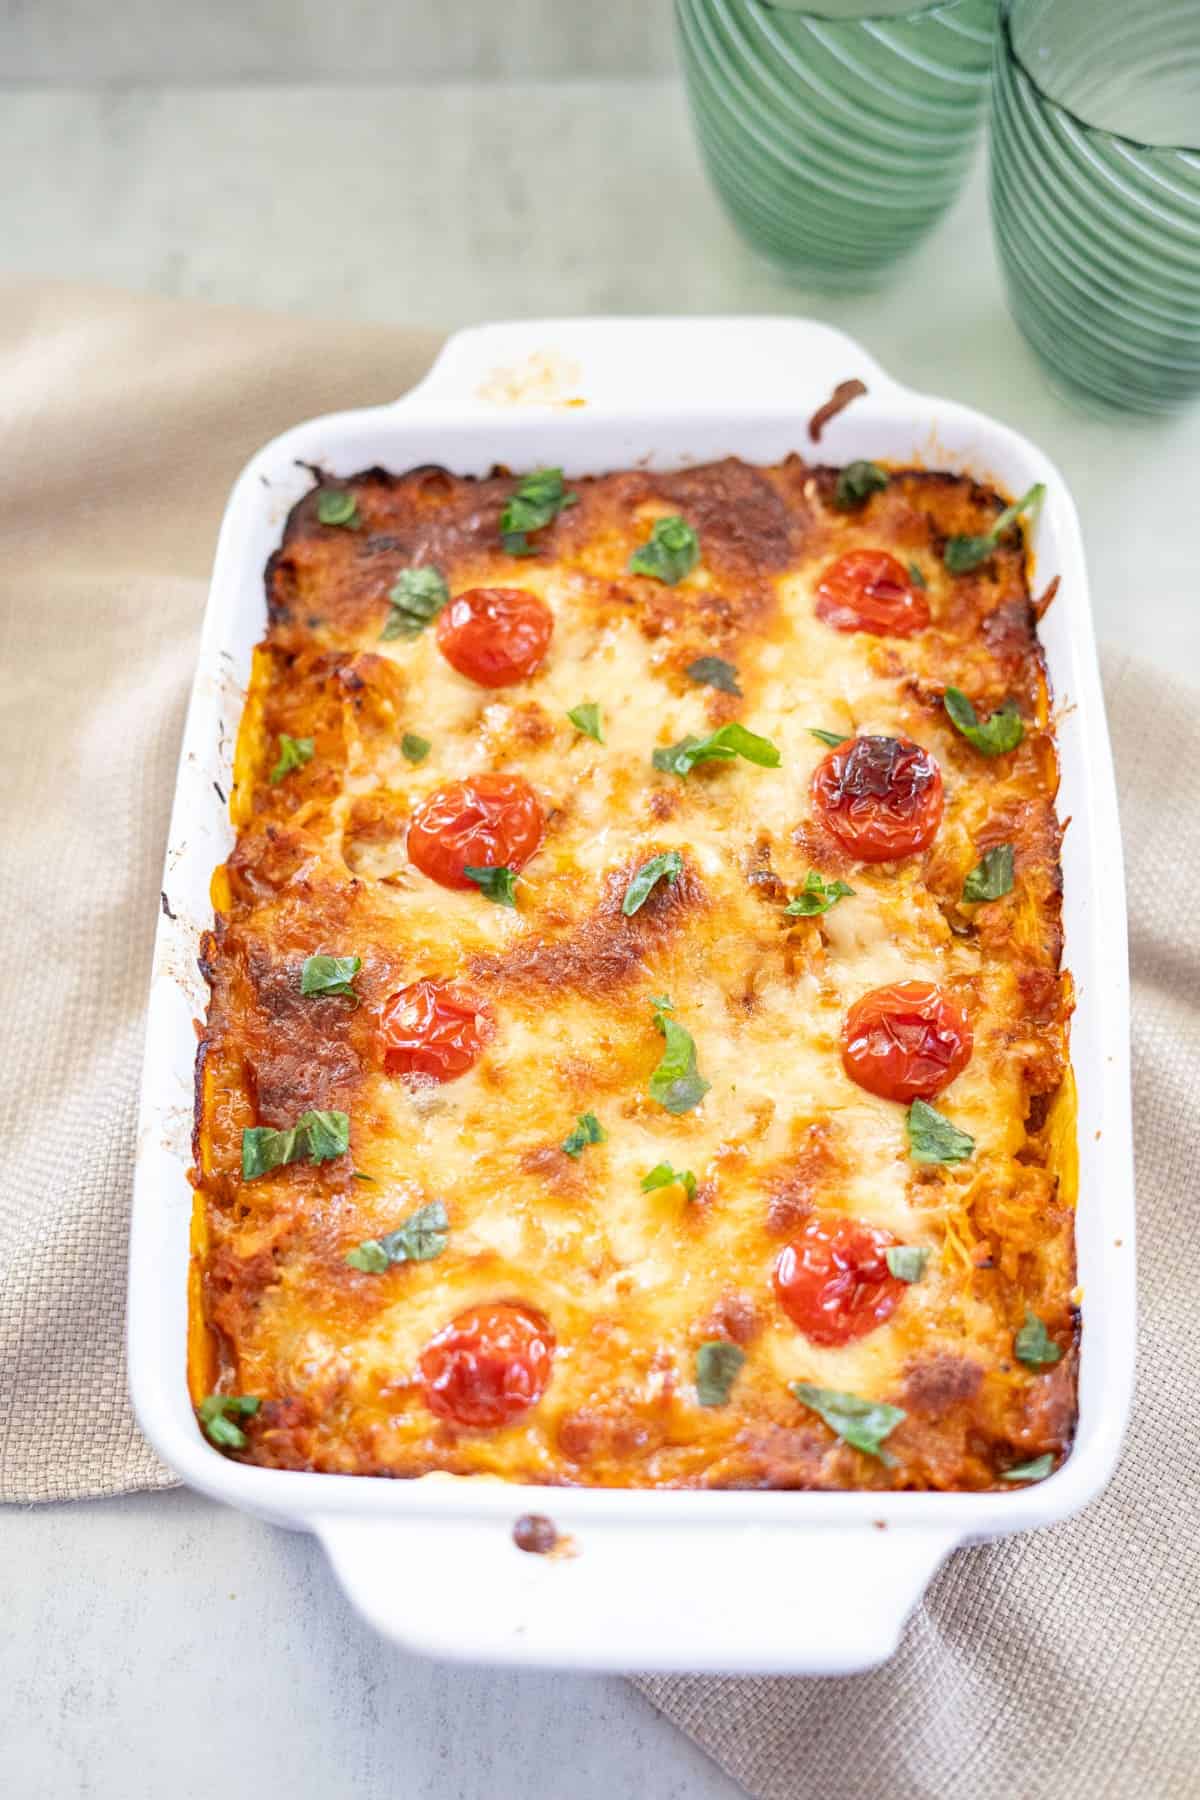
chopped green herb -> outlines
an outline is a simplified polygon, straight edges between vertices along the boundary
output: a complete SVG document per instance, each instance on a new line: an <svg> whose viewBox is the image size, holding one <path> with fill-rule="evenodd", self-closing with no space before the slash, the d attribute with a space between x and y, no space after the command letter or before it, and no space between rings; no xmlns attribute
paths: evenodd
<svg viewBox="0 0 1200 1800"><path fill-rule="evenodd" d="M690 1170L676 1171L669 1162L661 1162L641 1179L640 1185L643 1192L648 1192L664 1187L678 1184L683 1186L689 1200L693 1199L696 1191L697 1183L695 1175Z"/></svg>
<svg viewBox="0 0 1200 1800"><path fill-rule="evenodd" d="M506 866L494 867L464 866L463 873L470 881L477 885L484 897L495 903L516 909L515 890L516 874Z"/></svg>
<svg viewBox="0 0 1200 1800"><path fill-rule="evenodd" d="M886 1438L907 1417L904 1410L882 1402L870 1402L854 1395L801 1382L788 1384L794 1396L817 1413L835 1434L851 1446L888 1464L895 1461L882 1446Z"/></svg>
<svg viewBox="0 0 1200 1800"><path fill-rule="evenodd" d="M419 764L427 757L432 747L431 741L414 733L406 732L401 739L401 751L406 760L414 764Z"/></svg>
<svg viewBox="0 0 1200 1800"><path fill-rule="evenodd" d="M697 534L682 516L675 515L657 520L653 526L650 539L632 553L628 566L630 572L645 575L671 586L676 585L688 575L700 560L700 546Z"/></svg>
<svg viewBox="0 0 1200 1800"><path fill-rule="evenodd" d="M553 521L563 509L576 504L578 496L565 490L562 470L557 467L534 470L521 481L503 509L500 524L504 551L515 556L537 555L536 547L529 544L527 534L541 529Z"/></svg>
<svg viewBox="0 0 1200 1800"><path fill-rule="evenodd" d="M315 745L312 738L294 738L283 732L279 737L279 757L269 776L270 785L275 785L291 772L307 764L313 757Z"/></svg>
<svg viewBox="0 0 1200 1800"><path fill-rule="evenodd" d="M339 957L321 954L306 958L301 970L301 993L307 996L317 995L347 997L357 1002L359 997L351 984L361 968L361 958L357 956Z"/></svg>
<svg viewBox="0 0 1200 1800"><path fill-rule="evenodd" d="M779 749L767 739L751 732L738 722L724 725L704 739L689 735L674 745L655 749L652 756L653 767L685 778L698 763L711 760L729 761L739 757L762 767L777 767L781 761Z"/></svg>
<svg viewBox="0 0 1200 1800"><path fill-rule="evenodd" d="M945 565L952 573L959 574L969 572L988 559L996 549L1003 534L1017 522L1021 514L1040 505L1046 491L1043 483L1035 483L1023 497L998 515L990 531L981 535L958 535L949 537L942 552Z"/></svg>
<svg viewBox="0 0 1200 1800"><path fill-rule="evenodd" d="M640 866L629 883L622 901L622 911L625 916L635 915L643 905L658 882L665 879L668 885L673 885L683 870L683 859L679 850L670 850L652 858Z"/></svg>
<svg viewBox="0 0 1200 1800"><path fill-rule="evenodd" d="M1038 1457L1014 1467L1004 1472L1001 1478L1006 1481L1021 1482L1035 1482L1040 1481L1050 1474L1054 1465L1054 1454L1046 1453Z"/></svg>
<svg viewBox="0 0 1200 1800"><path fill-rule="evenodd" d="M873 462L865 460L856 460L844 467L839 474L834 493L834 505L840 510L850 511L865 504L871 494L885 489L889 483L889 477L886 471Z"/></svg>
<svg viewBox="0 0 1200 1800"><path fill-rule="evenodd" d="M204 1431L212 1443L223 1449L243 1449L247 1442L246 1434L230 1420L229 1414L247 1419L258 1414L261 1404L260 1398L248 1396L213 1394L203 1399L197 1410Z"/></svg>
<svg viewBox="0 0 1200 1800"><path fill-rule="evenodd" d="M929 1248L904 1245L894 1245L886 1248L885 1257L889 1271L895 1279L908 1283L914 1283L922 1279L930 1254Z"/></svg>
<svg viewBox="0 0 1200 1800"><path fill-rule="evenodd" d="M317 516L320 523L327 526L338 526L356 529L362 524L354 494L344 489L323 488L319 493L317 500Z"/></svg>
<svg viewBox="0 0 1200 1800"><path fill-rule="evenodd" d="M811 735L830 748L836 748L850 739L846 736L818 728L808 728Z"/></svg>
<svg viewBox="0 0 1200 1800"><path fill-rule="evenodd" d="M560 1145L565 1154L574 1159L578 1159L586 1147L606 1141L607 1134L593 1113L589 1112L578 1116L577 1126Z"/></svg>
<svg viewBox="0 0 1200 1800"><path fill-rule="evenodd" d="M668 1000L654 1000L654 1023L665 1039L664 1053L649 1081L649 1094L673 1116L686 1113L698 1105L711 1085L698 1074L695 1042L688 1032L669 1016L672 1006Z"/></svg>
<svg viewBox="0 0 1200 1800"><path fill-rule="evenodd" d="M736 666L721 657L713 656L702 656L687 666L686 675L694 682L740 697L742 693L738 680L738 672Z"/></svg>
<svg viewBox="0 0 1200 1800"><path fill-rule="evenodd" d="M375 1185L377 1184L376 1178L362 1171L353 1170L353 1179L360 1182Z"/></svg>
<svg viewBox="0 0 1200 1800"><path fill-rule="evenodd" d="M992 757L1014 750L1024 737L1024 725L1014 700L1010 696L984 722L978 719L974 706L962 691L954 687L947 687L944 694L945 709L956 729L983 755Z"/></svg>
<svg viewBox="0 0 1200 1800"><path fill-rule="evenodd" d="M965 1161L974 1153L975 1140L925 1101L917 1098L910 1105L906 1114L906 1128L910 1155L915 1162L925 1164L951 1164Z"/></svg>
<svg viewBox="0 0 1200 1800"><path fill-rule="evenodd" d="M910 580L917 589L924 590L928 587L927 581L919 565L913 560L909 560L907 567Z"/></svg>
<svg viewBox="0 0 1200 1800"><path fill-rule="evenodd" d="M286 1164L302 1161L317 1163L331 1160L345 1153L349 1146L349 1118L342 1111L311 1111L303 1114L292 1128L282 1131L263 1127L245 1128L242 1135L242 1176L245 1181L254 1180Z"/></svg>
<svg viewBox="0 0 1200 1800"><path fill-rule="evenodd" d="M988 850L965 879L962 896L963 901L969 903L992 901L1001 898L1012 890L1014 878L1014 855L1012 843L1005 843Z"/></svg>
<svg viewBox="0 0 1200 1800"><path fill-rule="evenodd" d="M841 899L854 896L855 890L839 879L827 884L816 870L809 870L803 887L784 909L786 916L812 917L824 914Z"/></svg>
<svg viewBox="0 0 1200 1800"><path fill-rule="evenodd" d="M566 715L579 732L600 744L604 743L601 709L598 703L586 702L568 710Z"/></svg>
<svg viewBox="0 0 1200 1800"><path fill-rule="evenodd" d="M698 1403L704 1407L718 1407L726 1404L733 1384L745 1361L745 1352L737 1345L725 1340L707 1340L698 1347L695 1360L695 1381Z"/></svg>
<svg viewBox="0 0 1200 1800"><path fill-rule="evenodd" d="M380 1238L367 1240L346 1253L344 1259L348 1265L362 1272L381 1273L393 1264L432 1260L443 1253L448 1244L449 1222L443 1202L436 1200L420 1208L394 1230Z"/></svg>
<svg viewBox="0 0 1200 1800"><path fill-rule="evenodd" d="M417 637L449 601L449 590L444 578L436 566L425 565L403 570L388 595L391 610L380 635L382 640Z"/></svg>
<svg viewBox="0 0 1200 1800"><path fill-rule="evenodd" d="M1018 1360L1031 1367L1049 1366L1058 1363L1062 1354L1061 1350L1049 1335L1044 1324L1031 1309L1027 1309L1024 1324L1014 1336L1014 1351Z"/></svg>

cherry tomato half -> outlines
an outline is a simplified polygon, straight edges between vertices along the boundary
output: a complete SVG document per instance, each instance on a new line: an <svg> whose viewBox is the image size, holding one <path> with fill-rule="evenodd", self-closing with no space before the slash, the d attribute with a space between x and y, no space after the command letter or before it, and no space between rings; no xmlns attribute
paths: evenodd
<svg viewBox="0 0 1200 1800"><path fill-rule="evenodd" d="M817 817L844 848L861 862L889 861L924 850L933 840L941 821L944 801L941 768L930 753L908 740L881 736L861 736L835 749L818 765L812 780L812 803Z"/></svg>
<svg viewBox="0 0 1200 1800"><path fill-rule="evenodd" d="M780 1303L792 1322L815 1343L825 1346L841 1346L879 1327L892 1315L903 1296L905 1284L891 1275L884 1252L897 1241L891 1233L858 1220L816 1215L806 1223L800 1237L781 1251L774 1269L774 1286Z"/></svg>
<svg viewBox="0 0 1200 1800"><path fill-rule="evenodd" d="M508 1302L475 1306L460 1313L429 1342L420 1356L419 1367L428 1406L434 1413L461 1426L488 1429L508 1424L540 1399L549 1381L555 1344L554 1334L545 1318L522 1306Z"/></svg>
<svg viewBox="0 0 1200 1800"><path fill-rule="evenodd" d="M553 614L540 598L524 588L473 588L453 597L437 616L436 640L447 661L460 673L487 688L498 688L523 680L533 673L545 657L553 629Z"/></svg>
<svg viewBox="0 0 1200 1800"><path fill-rule="evenodd" d="M385 1073L391 1076L418 1074L445 1082L464 1074L474 1064L492 1030L490 1015L484 1007L444 982L424 978L391 994L380 1011L379 1052Z"/></svg>
<svg viewBox="0 0 1200 1800"><path fill-rule="evenodd" d="M935 984L924 981L903 981L869 991L848 1010L843 1026L843 1065L850 1078L867 1091L890 1100L909 1102L917 1098L929 1101L949 1085L970 1060L974 1037L968 1018Z"/></svg>
<svg viewBox="0 0 1200 1800"><path fill-rule="evenodd" d="M930 624L930 609L925 595L913 585L900 561L882 550L860 549L843 555L825 569L816 587L816 615L835 629L846 632L862 631L879 635L908 636Z"/></svg>
<svg viewBox="0 0 1200 1800"><path fill-rule="evenodd" d="M463 872L465 867L521 869L538 848L544 828L543 810L531 786L519 776L484 773L437 788L414 812L407 835L408 859L423 873L445 887L469 890L474 884Z"/></svg>

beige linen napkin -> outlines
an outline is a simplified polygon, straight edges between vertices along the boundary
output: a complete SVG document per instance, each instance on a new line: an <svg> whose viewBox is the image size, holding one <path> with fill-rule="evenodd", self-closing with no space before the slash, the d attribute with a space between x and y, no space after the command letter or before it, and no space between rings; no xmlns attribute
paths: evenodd
<svg viewBox="0 0 1200 1800"><path fill-rule="evenodd" d="M257 443L310 413L401 393L430 361L437 341L427 333L325 325L71 289L27 286L0 292L0 833L0 1498L15 1501L87 1498L173 1482L137 1433L126 1404L122 1335L126 1234L144 1005L174 767L216 527L232 477ZM1200 716L1194 697L1126 661L1107 662L1106 687L1117 752L1131 899L1142 1316L1139 1403L1122 1466L1103 1500L1064 1527L959 1554L935 1583L890 1665L864 1677L820 1681L653 1678L641 1688L756 1796L836 1800L1087 1800L1200 1796L1200 1467L1196 1225L1188 1180L1200 1134L1200 862L1195 795Z"/></svg>

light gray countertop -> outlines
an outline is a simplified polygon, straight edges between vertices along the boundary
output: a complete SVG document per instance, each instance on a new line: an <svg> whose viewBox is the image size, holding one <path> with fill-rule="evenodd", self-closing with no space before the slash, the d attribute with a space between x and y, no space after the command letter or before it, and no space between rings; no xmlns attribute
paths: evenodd
<svg viewBox="0 0 1200 1800"><path fill-rule="evenodd" d="M990 243L982 167L936 235L881 294L840 303L797 291L743 250L705 188L673 83L626 80L515 84L5 91L0 111L0 268L346 317L453 325L489 318L587 312L807 311L843 325L904 381L977 404L1040 440L1070 481L1083 514L1100 635L1179 673L1200 674L1200 625L1192 519L1200 414L1154 424L1087 418L1051 392L1006 314ZM404 1657L378 1641L346 1606L315 1547L182 1493L0 1514L0 1589L9 1599L0 1652L0 1765L13 1800L141 1800L142 1795L258 1800L437 1796L437 1800L717 1799L737 1791L623 1682L446 1669Z"/></svg>

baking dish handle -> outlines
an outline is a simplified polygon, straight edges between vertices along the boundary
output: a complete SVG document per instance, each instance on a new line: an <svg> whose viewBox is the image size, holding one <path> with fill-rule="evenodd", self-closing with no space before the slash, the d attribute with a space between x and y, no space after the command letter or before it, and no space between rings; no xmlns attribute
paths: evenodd
<svg viewBox="0 0 1200 1800"><path fill-rule="evenodd" d="M825 1527L626 1522L590 1519L548 1556L517 1549L510 1513L501 1520L319 1518L312 1522L350 1599L376 1628L408 1650L453 1660L590 1670L842 1674L874 1667L894 1652L909 1613L961 1534L943 1529L860 1523Z"/></svg>
<svg viewBox="0 0 1200 1800"><path fill-rule="evenodd" d="M450 336L425 379L395 404L407 414L496 420L507 415L597 416L678 413L776 412L805 419L828 399L835 385L851 378L862 380L875 398L904 392L852 338L824 322L795 317L610 318L522 321L467 328Z"/></svg>

